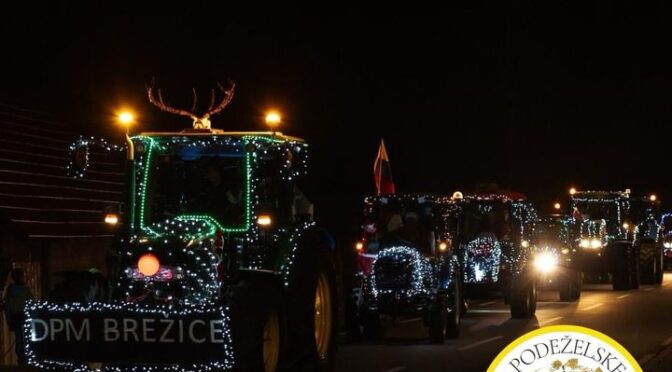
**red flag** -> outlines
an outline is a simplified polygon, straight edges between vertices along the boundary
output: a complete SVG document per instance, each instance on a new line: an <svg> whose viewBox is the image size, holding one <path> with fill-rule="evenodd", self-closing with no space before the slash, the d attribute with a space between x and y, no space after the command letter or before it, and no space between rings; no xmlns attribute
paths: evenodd
<svg viewBox="0 0 672 372"><path fill-rule="evenodd" d="M389 160L383 139L382 138L376 159L374 163L374 179L377 190L377 195L395 194L395 187L393 182L391 169Z"/></svg>

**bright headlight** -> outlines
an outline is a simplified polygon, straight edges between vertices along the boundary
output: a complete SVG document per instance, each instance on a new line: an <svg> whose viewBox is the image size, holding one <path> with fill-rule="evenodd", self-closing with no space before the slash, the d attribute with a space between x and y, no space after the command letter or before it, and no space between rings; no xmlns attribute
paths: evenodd
<svg viewBox="0 0 672 372"><path fill-rule="evenodd" d="M590 241L586 239L581 239L580 242L580 247L585 248L589 248L590 246Z"/></svg>
<svg viewBox="0 0 672 372"><path fill-rule="evenodd" d="M664 247L665 248L669 249L672 248L672 242L665 242L663 243Z"/></svg>
<svg viewBox="0 0 672 372"><path fill-rule="evenodd" d="M590 242L590 247L595 249L603 247L602 246L602 244L600 240L596 239L592 239Z"/></svg>
<svg viewBox="0 0 672 372"><path fill-rule="evenodd" d="M548 252L538 253L535 258L534 263L535 268L539 271L545 274L552 272L555 268L558 262L558 258Z"/></svg>

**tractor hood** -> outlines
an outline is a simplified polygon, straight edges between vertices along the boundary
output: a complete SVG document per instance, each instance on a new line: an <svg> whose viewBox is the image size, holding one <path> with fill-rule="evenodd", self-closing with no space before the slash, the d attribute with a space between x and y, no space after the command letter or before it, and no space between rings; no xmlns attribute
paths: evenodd
<svg viewBox="0 0 672 372"><path fill-rule="evenodd" d="M217 269L222 260L221 250L217 251L217 247L221 247L221 238L218 239L217 229L205 221L186 221L174 219L161 224L155 224L147 228L148 232L131 240L122 253L119 287L119 298L125 301L141 303L192 304L204 304L217 299L219 285Z"/></svg>

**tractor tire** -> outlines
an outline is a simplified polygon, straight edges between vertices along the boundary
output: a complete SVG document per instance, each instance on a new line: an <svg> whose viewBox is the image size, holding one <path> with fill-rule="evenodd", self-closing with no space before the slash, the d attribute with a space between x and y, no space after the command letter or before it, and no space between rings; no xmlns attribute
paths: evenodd
<svg viewBox="0 0 672 372"><path fill-rule="evenodd" d="M232 290L231 301L231 330L234 341L234 352L236 356L236 370L247 372L257 371L272 372L280 370L281 358L285 351L287 334L286 333L285 312L282 306L280 285L264 278L249 278L241 280Z"/></svg>
<svg viewBox="0 0 672 372"><path fill-rule="evenodd" d="M369 310L364 307L361 312L360 316L362 328L362 338L367 341L376 342L381 340L383 336L383 331L380 316L377 312Z"/></svg>
<svg viewBox="0 0 672 372"><path fill-rule="evenodd" d="M640 280L641 284L656 284L659 276L662 272L662 255L659 251L654 241L646 241L639 244L640 272Z"/></svg>
<svg viewBox="0 0 672 372"><path fill-rule="evenodd" d="M436 299L429 311L428 329L430 342L435 344L442 343L447 339L454 339L460 336L461 315L463 303L460 283L457 282L449 295L443 294L438 294Z"/></svg>
<svg viewBox="0 0 672 372"><path fill-rule="evenodd" d="M611 268L612 282L613 290L618 291L628 290L632 288L633 270L633 266L631 260L631 246L627 243L615 243L610 247L609 254Z"/></svg>
<svg viewBox="0 0 672 372"><path fill-rule="evenodd" d="M287 309L288 343L287 352L282 361L283 369L289 371L316 371L331 370L336 351L337 321L338 306L336 292L335 272L331 257L327 249L321 247L318 240L309 233L300 243L303 249L299 248L287 284L286 297L284 302Z"/></svg>
<svg viewBox="0 0 672 372"><path fill-rule="evenodd" d="M663 283L665 267L663 254L663 250L659 247L659 251L657 254L658 259L659 257L659 262L658 267L659 269L656 276L654 284L660 285Z"/></svg>
<svg viewBox="0 0 672 372"><path fill-rule="evenodd" d="M565 302L571 302L576 301L580 298L582 286L583 278L583 273L579 271L568 270L559 283L560 287L559 293L560 301Z"/></svg>
<svg viewBox="0 0 672 372"><path fill-rule="evenodd" d="M529 276L521 276L518 278L513 280L511 288L510 301L511 318L533 318L536 312L536 307L537 297L535 280Z"/></svg>

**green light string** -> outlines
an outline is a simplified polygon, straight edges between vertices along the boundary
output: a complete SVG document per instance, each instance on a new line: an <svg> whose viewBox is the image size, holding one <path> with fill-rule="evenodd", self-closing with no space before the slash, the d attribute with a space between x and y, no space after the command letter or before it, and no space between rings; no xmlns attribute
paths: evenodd
<svg viewBox="0 0 672 372"><path fill-rule="evenodd" d="M246 183L245 190L245 221L243 227L225 227L216 219L211 216L189 214L176 216L174 219L184 221L188 220L203 221L215 226L224 232L244 232L248 230L251 224L252 191L251 178L252 173L251 166L251 155L248 151L245 156L245 170ZM142 140L147 140L149 144L146 159L144 160L140 202L139 225L141 230L146 231L156 236L161 236L162 234L145 225L145 216L148 184L155 142L154 138L141 136L143 137L136 137ZM250 137L243 137L243 145L246 148L250 141ZM273 140L265 138L271 142ZM257 140L262 138L253 138ZM214 230L209 233L214 233Z"/></svg>
<svg viewBox="0 0 672 372"><path fill-rule="evenodd" d="M141 188L141 201L139 219L139 225L141 230L144 230L146 198L148 181L152 156L153 155L154 141L151 137L140 137L144 142L145 138L149 142L149 146L146 159L142 169L143 173L143 178ZM152 233L157 234L157 233L150 229L149 229Z"/></svg>

